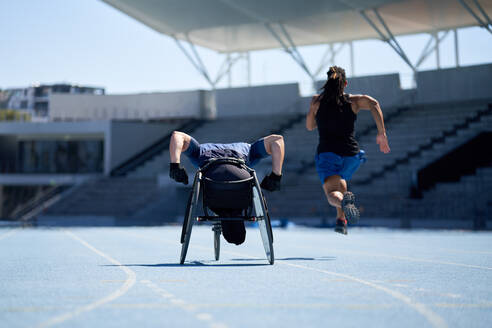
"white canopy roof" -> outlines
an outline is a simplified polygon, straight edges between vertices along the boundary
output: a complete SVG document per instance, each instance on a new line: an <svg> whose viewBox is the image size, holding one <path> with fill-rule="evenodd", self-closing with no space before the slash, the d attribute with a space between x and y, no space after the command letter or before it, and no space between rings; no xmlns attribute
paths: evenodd
<svg viewBox="0 0 492 328"><path fill-rule="evenodd" d="M381 37L362 15L376 22L377 27L384 30L383 23L375 16L379 13L391 32L395 36L477 25L480 23L465 8L461 0L235 0L102 0L105 2L161 33L224 53L279 48L279 41L273 35L284 27L293 44L300 46L376 38ZM492 12L492 0L480 0L481 9L490 16Z"/></svg>

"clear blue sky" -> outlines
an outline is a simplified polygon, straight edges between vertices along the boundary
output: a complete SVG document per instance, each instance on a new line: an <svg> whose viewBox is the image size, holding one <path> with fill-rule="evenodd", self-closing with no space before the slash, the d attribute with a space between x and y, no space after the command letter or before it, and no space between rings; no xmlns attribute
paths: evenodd
<svg viewBox="0 0 492 328"><path fill-rule="evenodd" d="M92 85L105 87L108 93L125 93L197 89L209 87L176 46L173 40L150 29L142 24L97 0L0 0L0 88L23 87L36 82L44 83L63 82ZM294 82L300 82L305 90L310 80L287 54L279 50L251 52L252 76L252 85ZM410 70L388 45L376 40L355 42L355 75L365 75L399 71L403 78L409 80ZM469 65L492 62L492 34L481 28L459 29L460 59L461 65ZM413 62L417 59L428 38L425 34L398 38ZM441 46L441 63L444 68L454 66L453 38L451 33ZM299 49L312 68L316 67L325 48L321 46L312 46ZM212 74L216 72L223 57L206 49L198 48ZM233 69L233 86L246 85L246 70L244 62ZM346 46L336 58L336 64L349 68L348 48ZM436 63L435 56L430 56L423 65L421 69L433 69ZM225 79L218 87L226 87Z"/></svg>

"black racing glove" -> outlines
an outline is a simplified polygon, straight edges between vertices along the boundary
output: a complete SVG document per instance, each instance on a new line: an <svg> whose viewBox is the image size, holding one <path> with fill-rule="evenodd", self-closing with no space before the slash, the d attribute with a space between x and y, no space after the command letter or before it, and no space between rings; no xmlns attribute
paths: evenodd
<svg viewBox="0 0 492 328"><path fill-rule="evenodd" d="M282 175L277 175L274 173L272 171L269 175L265 176L260 185L263 189L270 191L276 191L280 190L280 183Z"/></svg>
<svg viewBox="0 0 492 328"><path fill-rule="evenodd" d="M169 176L176 181L188 185L188 176L186 171L185 168L180 165L180 163L170 163Z"/></svg>

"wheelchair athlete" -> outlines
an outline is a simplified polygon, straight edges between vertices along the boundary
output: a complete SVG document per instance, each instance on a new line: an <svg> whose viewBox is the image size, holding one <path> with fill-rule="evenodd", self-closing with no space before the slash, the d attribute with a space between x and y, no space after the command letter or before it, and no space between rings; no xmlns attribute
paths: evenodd
<svg viewBox="0 0 492 328"><path fill-rule="evenodd" d="M188 185L188 175L185 169L180 163L181 154L184 153L189 159L193 165L199 168L206 164L209 159L216 158L232 157L244 160L247 166L252 167L258 163L263 158L270 156L272 157L272 172L264 177L260 185L263 189L270 191L275 191L280 190L280 184L282 173L282 168L284 157L284 143L282 135L270 135L260 139L251 144L242 142L225 144L215 143L200 144L192 137L182 132L174 131L171 138L170 145L170 164L169 173L170 177L176 181ZM249 177L249 173L241 169L234 165L226 164L222 164L207 171L207 177L217 181L229 181L240 180ZM246 231L243 221L222 220L222 233L227 242L239 245L243 243L245 239ZM230 210L217 208L212 210L222 216L232 216L237 214Z"/></svg>

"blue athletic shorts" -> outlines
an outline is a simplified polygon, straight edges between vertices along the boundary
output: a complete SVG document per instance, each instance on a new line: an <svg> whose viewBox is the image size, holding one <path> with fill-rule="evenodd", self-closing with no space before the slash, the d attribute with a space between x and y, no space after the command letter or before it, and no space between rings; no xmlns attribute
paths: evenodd
<svg viewBox="0 0 492 328"><path fill-rule="evenodd" d="M341 156L331 152L325 152L315 155L315 161L316 167L321 183L324 184L325 180L329 177L335 175L339 175L345 180L351 180L352 176L362 163L366 161L365 153L362 149L358 154L354 156Z"/></svg>
<svg viewBox="0 0 492 328"><path fill-rule="evenodd" d="M215 143L210 143L200 144L193 138L191 138L190 144L187 150L184 153L196 167L200 167L205 164L206 161L212 158L233 157L243 159L250 168L255 165L262 159L269 156L265 148L263 137L252 144L242 142L225 144Z"/></svg>

